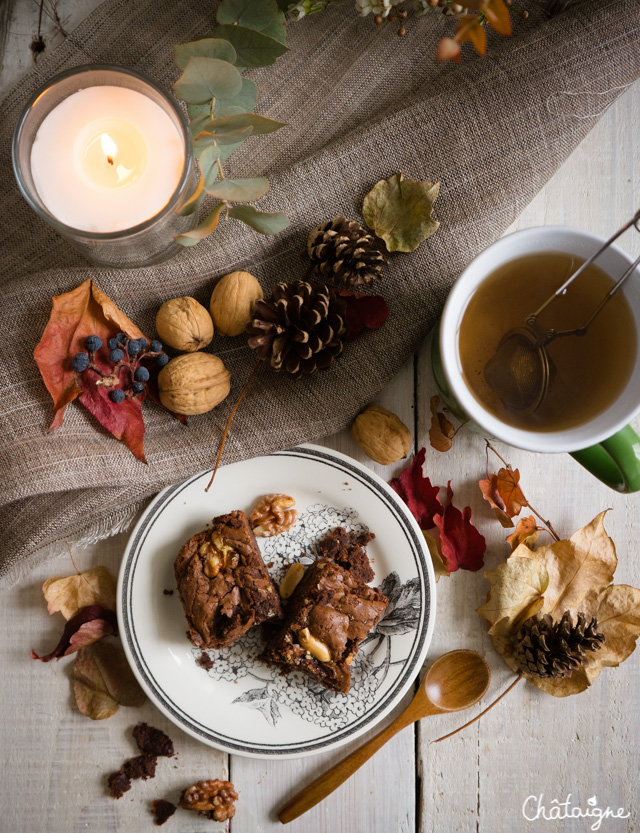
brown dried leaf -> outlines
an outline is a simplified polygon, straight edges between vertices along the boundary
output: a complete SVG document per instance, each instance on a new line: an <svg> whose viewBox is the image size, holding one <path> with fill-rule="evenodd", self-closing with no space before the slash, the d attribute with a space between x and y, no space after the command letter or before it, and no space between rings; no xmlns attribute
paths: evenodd
<svg viewBox="0 0 640 833"><path fill-rule="evenodd" d="M516 670L512 656L514 636L521 624L534 613L549 614L557 621L567 609L574 617L578 612L597 618L599 630L605 635L606 641L599 652L589 652L587 663L570 677L558 679L541 679L525 675L534 685L554 696L563 697L581 692L591 685L604 667L617 666L634 651L640 631L640 590L624 585L611 585L617 564L614 544L604 530L604 517L605 511L569 539L531 550L522 542L503 565L485 574L491 583L487 603L477 610L490 623L489 631L496 649L512 669ZM536 586L536 576L548 579ZM544 600L540 607L539 598Z"/></svg>
<svg viewBox="0 0 640 833"><path fill-rule="evenodd" d="M147 698L136 680L126 660L124 653L114 645L100 642L81 649L73 666L71 679L75 698L80 712L96 720L106 719L116 713L120 705L129 706L141 706Z"/></svg>
<svg viewBox="0 0 640 833"><path fill-rule="evenodd" d="M116 581L106 567L100 566L89 570L66 577L53 577L44 582L42 589L48 605L49 614L60 611L67 621L77 614L83 608L96 605L112 610L116 608Z"/></svg>
<svg viewBox="0 0 640 833"><path fill-rule="evenodd" d="M430 406L432 415L431 426L429 431L430 445L435 449L441 452L447 452L452 446L452 439L455 435L456 431L454 427L443 413L438 412L438 407L440 400L439 395L434 395L430 401Z"/></svg>
<svg viewBox="0 0 640 833"><path fill-rule="evenodd" d="M489 504L497 519L504 528L512 528L514 524L506 510L505 504L498 490L497 483L497 475L491 473L487 479L483 479L478 482L481 491L484 498Z"/></svg>
<svg viewBox="0 0 640 833"><path fill-rule="evenodd" d="M528 505L527 501L519 486L520 473L518 469L513 470L502 468L498 471L496 484L498 492L505 506L505 510L510 517L518 515L522 509Z"/></svg>
<svg viewBox="0 0 640 833"><path fill-rule="evenodd" d="M524 518L520 518L514 532L507 536L506 540L510 545L512 553L521 544L525 544L532 550L537 541L542 530L537 527L537 522L534 516L531 515Z"/></svg>

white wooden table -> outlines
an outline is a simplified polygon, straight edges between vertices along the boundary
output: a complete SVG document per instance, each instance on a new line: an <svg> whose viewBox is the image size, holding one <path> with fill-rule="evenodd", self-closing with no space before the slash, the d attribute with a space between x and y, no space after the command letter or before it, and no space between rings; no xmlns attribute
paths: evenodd
<svg viewBox="0 0 640 833"><path fill-rule="evenodd" d="M640 764L640 663L634 654L621 668L605 670L592 689L578 696L558 701L523 683L481 721L445 743L431 747L430 740L448 732L478 712L429 719L401 733L334 795L290 826L291 833L411 833L517 833L581 833L590 829L589 820L525 821L521 808L527 796L544 794L544 804L567 799L584 809L593 795L599 807L625 808L629 818L602 821L601 831L640 831L638 775ZM35 571L17 586L0 589L1 722L0 829L4 833L126 833L153 828L148 806L153 797L177 799L180 789L200 778L229 777L241 794L231 829L237 833L264 833L281 829L274 812L286 799L354 747L296 761L261 761L223 754L196 742L165 720L149 703L139 710L122 709L110 720L92 723L73 708L68 678L71 662L43 666L28 659L29 650L49 647L53 633L40 588L44 578L70 569L65 557ZM634 85L619 100L514 224L514 229L542 224L568 224L606 235L628 218L640 204L640 85ZM502 451L520 470L526 495L566 537L608 506L607 529L616 542L619 560L616 581L637 585L640 580L640 496L622 497L601 486L566 455L542 456L507 448ZM427 342L377 399L415 429L415 447L428 446L426 470L434 483L452 480L458 506L469 505L488 543L486 566L491 569L507 557L503 531L492 519L475 483L484 471L484 447L481 438L468 434L457 437L454 451L444 456L428 448L429 398L435 390L429 367L429 346ZM485 600L488 585L480 573L461 572L439 582L436 627L428 658L458 647L474 648L486 656L494 674L489 697L494 697L514 678L494 651L475 608ZM133 753L129 727L143 719L170 732L180 756L176 762L161 760L155 780L140 782L118 802L106 796L105 776ZM7 30L0 80L1 96L31 65L29 45L39 26L36 0L0 0L0 28L6 18ZM52 9L68 32L99 3L95 0L46 0L40 29L50 50L64 37ZM80 569L104 563L116 572L126 537L122 535L75 554ZM379 467L364 457L346 431L325 439L325 445L354 456L389 480L401 466ZM224 829L221 825L181 812L162 829L189 833ZM640 253L640 239L629 236L623 244L633 255Z"/></svg>

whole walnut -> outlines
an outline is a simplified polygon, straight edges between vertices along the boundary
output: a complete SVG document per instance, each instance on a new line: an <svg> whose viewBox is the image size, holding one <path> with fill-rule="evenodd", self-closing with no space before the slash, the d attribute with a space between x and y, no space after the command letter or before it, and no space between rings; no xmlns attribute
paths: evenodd
<svg viewBox="0 0 640 833"><path fill-rule="evenodd" d="M230 389L230 375L220 358L208 353L189 353L174 358L161 370L158 376L160 403L173 412L184 415L192 415L208 412L225 399Z"/></svg>
<svg viewBox="0 0 640 833"><path fill-rule="evenodd" d="M172 299L165 302L160 308L156 316L156 330L161 340L175 349L190 353L201 349L210 343L214 334L213 322L206 308L191 297L186 296Z"/></svg>
<svg viewBox="0 0 640 833"><path fill-rule="evenodd" d="M210 302L210 313L216 328L220 334L228 336L237 336L244 332L246 326L253 317L253 310L256 300L264 298L262 289L256 278L246 271L235 271L220 279L213 291Z"/></svg>
<svg viewBox="0 0 640 833"><path fill-rule="evenodd" d="M373 405L357 416L352 426L352 434L355 441L371 459L382 465L389 465L407 456L411 443L411 435L409 430L403 422L393 413L378 405Z"/></svg>

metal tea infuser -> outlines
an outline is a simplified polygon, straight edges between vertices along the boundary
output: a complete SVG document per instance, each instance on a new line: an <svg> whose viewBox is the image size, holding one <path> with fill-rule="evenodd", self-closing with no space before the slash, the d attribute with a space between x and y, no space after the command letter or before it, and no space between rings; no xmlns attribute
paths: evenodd
<svg viewBox="0 0 640 833"><path fill-rule="evenodd" d="M498 395L507 408L524 415L533 413L540 407L547 393L554 374L554 368L546 348L550 343L558 338L569 336L584 336L592 323L606 305L640 264L640 257L627 269L601 301L584 324L580 327L568 330L545 329L538 321L538 317L558 296L563 295L571 284L620 236L633 225L640 232L640 209L632 218L603 244L601 248L584 263L533 313L526 318L526 326L512 328L501 339L492 358L488 361L484 369L485 380Z"/></svg>

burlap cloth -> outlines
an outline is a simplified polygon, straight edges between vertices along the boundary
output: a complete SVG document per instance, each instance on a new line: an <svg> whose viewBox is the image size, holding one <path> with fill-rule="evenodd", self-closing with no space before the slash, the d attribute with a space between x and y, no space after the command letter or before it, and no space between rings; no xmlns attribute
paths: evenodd
<svg viewBox="0 0 640 833"><path fill-rule="evenodd" d="M432 58L446 22L440 14L411 26L405 39L354 15L350 1L288 27L291 51L272 67L251 72L259 87L259 112L291 123L275 135L249 139L228 165L240 176L268 172L273 187L259 207L288 212L292 227L276 237L263 238L239 223L224 223L214 237L161 266L128 271L91 268L31 211L18 193L10 165L10 137L24 101L53 74L71 66L98 60L134 66L168 86L176 78L171 45L209 34L213 24L212 0L107 0L53 53L41 61L3 102L0 132L0 210L2 229L0 256L0 483L1 575L18 576L44 556L45 548L55 541L100 538L125 527L145 500L164 486L212 465L222 425L254 362L243 339L216 339L211 346L232 370L232 394L222 406L184 427L152 404L145 405L147 466L138 462L125 447L101 429L80 405L69 406L62 430L47 435L52 405L31 355L49 315L51 296L71 289L90 276L143 330L152 333L155 310L168 297L189 294L206 303L214 277L242 267L256 274L267 290L275 281L301 276L306 267L301 254L309 228L339 212L358 217L363 196L377 180L402 170L410 177L443 182L437 208L441 230L412 254L392 255L381 286L392 312L383 330L362 336L329 371L300 382L263 370L237 416L225 452L226 463L323 436L342 428L385 384L433 326L452 283L471 258L504 231L596 122L607 106L639 76L640 0L596 0L584 2L549 20L532 0L530 18L513 39L493 39L489 58L467 58L461 67L437 65Z"/></svg>

